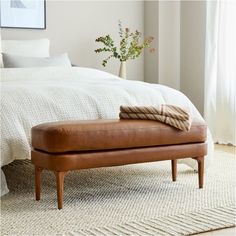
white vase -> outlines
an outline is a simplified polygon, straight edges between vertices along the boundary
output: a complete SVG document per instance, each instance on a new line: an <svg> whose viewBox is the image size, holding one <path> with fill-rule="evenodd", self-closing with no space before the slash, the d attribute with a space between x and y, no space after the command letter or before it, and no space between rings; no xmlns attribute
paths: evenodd
<svg viewBox="0 0 236 236"><path fill-rule="evenodd" d="M124 79L126 79L126 61L122 61L120 65L119 76L120 77Z"/></svg>

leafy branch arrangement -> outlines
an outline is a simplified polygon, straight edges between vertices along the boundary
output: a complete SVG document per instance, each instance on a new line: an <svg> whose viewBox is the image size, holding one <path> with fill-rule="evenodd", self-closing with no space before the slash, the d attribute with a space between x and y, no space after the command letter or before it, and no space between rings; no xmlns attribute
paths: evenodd
<svg viewBox="0 0 236 236"><path fill-rule="evenodd" d="M150 53L155 51L155 49L150 47L152 42L154 38L152 37L145 38L143 42L140 42L142 35L140 31L131 32L129 28L125 28L125 30L124 30L120 21L119 22L119 35L121 39L119 43L119 48L116 46L114 40L110 37L112 36L108 35L101 37L98 38L94 41L105 44L104 45L104 47L99 48L95 50L96 53L107 52L111 53L110 54L107 58L103 60L102 65L105 67L109 59L114 58L116 58L120 60L120 62L124 62L130 59L134 59L140 56L140 55L145 48L150 48Z"/></svg>

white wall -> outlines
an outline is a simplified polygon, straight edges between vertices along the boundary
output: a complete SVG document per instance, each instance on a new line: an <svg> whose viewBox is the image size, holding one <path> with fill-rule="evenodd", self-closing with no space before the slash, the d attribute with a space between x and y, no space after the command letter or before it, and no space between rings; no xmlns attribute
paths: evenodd
<svg viewBox="0 0 236 236"><path fill-rule="evenodd" d="M185 93L196 106L203 115L204 108L204 89L205 51L206 11L206 1L183 1L181 4L181 87L181 91Z"/></svg>
<svg viewBox="0 0 236 236"><path fill-rule="evenodd" d="M169 86L176 89L180 89L180 1L160 1L159 4L159 45L158 49L159 55L159 83Z"/></svg>
<svg viewBox="0 0 236 236"><path fill-rule="evenodd" d="M145 81L152 82L163 84L180 90L187 95L203 115L204 93L204 74L205 40L206 8L206 1L147 1L145 4L145 31L151 34L152 31L157 41L157 55L155 56L149 54L145 54Z"/></svg>
<svg viewBox="0 0 236 236"><path fill-rule="evenodd" d="M94 50L100 45L95 43L95 39L99 36L105 35L109 33L116 39L118 39L118 20L121 19L125 28L127 26L134 30L139 29L142 33L144 30L144 5L143 1L65 1L47 0L47 30L1 29L2 37L4 39L30 39L46 37L51 40L51 54L58 54L64 52L68 52L73 63L82 66L98 68L118 75L119 63L117 60L112 60L105 68L101 66L101 60L107 56L105 54L101 55L95 54ZM144 68L144 57L143 56L133 61L128 62L127 67L128 79L143 80Z"/></svg>
<svg viewBox="0 0 236 236"><path fill-rule="evenodd" d="M159 38L159 29L158 25L159 19L159 13L158 15L159 9L159 5L158 1L145 1L144 6L144 25L145 35L148 36L153 36L154 38L153 44L152 46L156 49L155 53L150 53L147 49L145 52L144 63L145 61L144 70L144 80L151 83L158 83L159 59L158 57L159 53L159 44L158 46Z"/></svg>
<svg viewBox="0 0 236 236"><path fill-rule="evenodd" d="M166 85L176 89L180 88L180 1L145 1L145 34L152 34L155 38L154 47L156 47L156 53L153 55L145 53L145 81L154 83L158 83Z"/></svg>

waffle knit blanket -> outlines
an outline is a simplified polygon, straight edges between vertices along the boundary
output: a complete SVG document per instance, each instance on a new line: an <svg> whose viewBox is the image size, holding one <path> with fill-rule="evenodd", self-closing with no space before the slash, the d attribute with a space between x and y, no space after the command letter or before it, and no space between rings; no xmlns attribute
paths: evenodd
<svg viewBox="0 0 236 236"><path fill-rule="evenodd" d="M120 119L135 119L150 120L154 120L159 121L184 131L189 131L189 130L191 126L191 118L188 112L182 108L178 107L179 106L167 105L161 105L159 106L120 106L120 113L119 115Z"/></svg>

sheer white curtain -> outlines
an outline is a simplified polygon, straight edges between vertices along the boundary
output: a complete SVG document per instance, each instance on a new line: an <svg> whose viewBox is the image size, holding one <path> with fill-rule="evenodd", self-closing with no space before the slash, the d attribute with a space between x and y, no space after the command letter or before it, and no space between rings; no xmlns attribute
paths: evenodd
<svg viewBox="0 0 236 236"><path fill-rule="evenodd" d="M208 1L207 6L206 42L205 86L205 117L213 136L214 141L219 143L236 145L236 1L232 0L220 0L216 1Z"/></svg>

